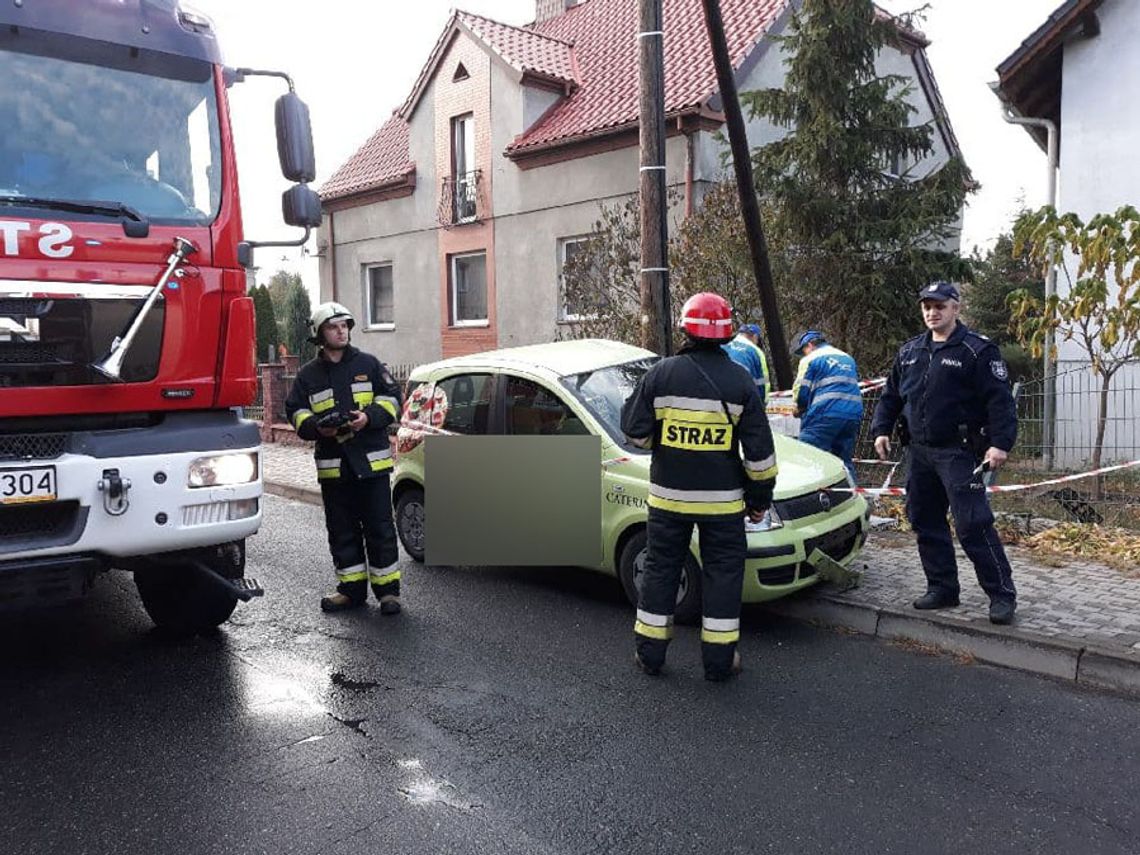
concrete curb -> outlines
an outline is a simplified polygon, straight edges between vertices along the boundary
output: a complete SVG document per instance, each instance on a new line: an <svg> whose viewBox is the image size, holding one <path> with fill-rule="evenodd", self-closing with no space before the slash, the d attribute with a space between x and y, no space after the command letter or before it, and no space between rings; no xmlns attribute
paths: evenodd
<svg viewBox="0 0 1140 855"><path fill-rule="evenodd" d="M267 481L263 481L264 492L297 501L318 505L322 505L320 490L303 488Z"/></svg>
<svg viewBox="0 0 1140 855"><path fill-rule="evenodd" d="M1086 686L1140 696L1140 652L1120 651L1085 644L1077 640L1044 636L1010 627L1004 627L967 623L933 614L924 614L831 598L826 595L797 597L767 604L765 608L772 613L802 621L849 630L889 641L907 641L975 659L986 663L1070 681Z"/></svg>

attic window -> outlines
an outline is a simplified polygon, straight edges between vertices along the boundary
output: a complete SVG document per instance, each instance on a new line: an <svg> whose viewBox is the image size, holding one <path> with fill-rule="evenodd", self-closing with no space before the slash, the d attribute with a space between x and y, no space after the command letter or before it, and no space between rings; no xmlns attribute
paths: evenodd
<svg viewBox="0 0 1140 855"><path fill-rule="evenodd" d="M468 79L470 75L465 67L461 62L457 66L452 79L453 82L457 82Z"/></svg>

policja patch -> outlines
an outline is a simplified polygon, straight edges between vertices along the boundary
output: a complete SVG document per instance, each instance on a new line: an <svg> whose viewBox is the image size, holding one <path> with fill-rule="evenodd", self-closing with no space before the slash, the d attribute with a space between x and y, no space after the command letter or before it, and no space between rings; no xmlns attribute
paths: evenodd
<svg viewBox="0 0 1140 855"><path fill-rule="evenodd" d="M1000 380L1007 380L1008 376L1008 372L1007 367L1003 360L994 360L990 362L991 371L996 378Z"/></svg>

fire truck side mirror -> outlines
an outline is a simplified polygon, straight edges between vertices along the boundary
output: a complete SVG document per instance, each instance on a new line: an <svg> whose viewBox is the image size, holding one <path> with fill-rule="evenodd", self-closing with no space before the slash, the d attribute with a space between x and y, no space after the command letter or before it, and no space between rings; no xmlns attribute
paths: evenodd
<svg viewBox="0 0 1140 855"><path fill-rule="evenodd" d="M313 181L316 176L314 147L312 137L309 108L295 93L290 92L278 98L275 108L275 117L278 152L282 173L290 181L304 183Z"/></svg>
<svg viewBox="0 0 1140 855"><path fill-rule="evenodd" d="M295 184L282 194L282 212L285 223L291 226L307 228L319 228L322 220L321 202L318 194L309 187L302 184Z"/></svg>

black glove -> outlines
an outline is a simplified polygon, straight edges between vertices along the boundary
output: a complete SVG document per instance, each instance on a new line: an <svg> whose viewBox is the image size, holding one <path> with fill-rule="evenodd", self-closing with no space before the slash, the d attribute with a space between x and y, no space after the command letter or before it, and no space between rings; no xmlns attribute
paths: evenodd
<svg viewBox="0 0 1140 855"><path fill-rule="evenodd" d="M339 430L350 422L350 416L338 411L332 411L319 418L315 425L319 428L323 428Z"/></svg>

